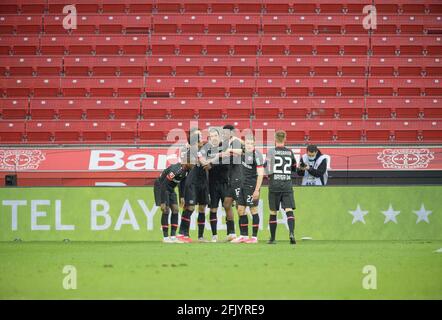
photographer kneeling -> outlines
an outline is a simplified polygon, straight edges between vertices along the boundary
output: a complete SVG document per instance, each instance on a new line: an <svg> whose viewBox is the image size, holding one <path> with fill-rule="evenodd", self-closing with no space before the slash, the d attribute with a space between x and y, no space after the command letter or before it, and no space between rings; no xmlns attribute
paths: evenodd
<svg viewBox="0 0 442 320"><path fill-rule="evenodd" d="M322 154L316 145L309 145L307 148L307 153L301 156L300 165L297 170L298 175L303 177L302 181L302 185L311 186L323 186L327 184L328 177L327 164L327 160L328 156Z"/></svg>

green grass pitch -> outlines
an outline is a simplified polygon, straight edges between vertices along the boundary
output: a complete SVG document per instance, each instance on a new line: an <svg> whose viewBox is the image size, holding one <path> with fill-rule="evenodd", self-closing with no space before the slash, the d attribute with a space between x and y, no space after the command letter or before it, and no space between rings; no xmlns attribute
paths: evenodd
<svg viewBox="0 0 442 320"><path fill-rule="evenodd" d="M299 241L295 248L286 241L280 241L275 245L268 245L263 241L256 245L221 243L163 244L159 242L70 242L0 243L0 299L187 299L442 299L442 253L433 252L442 247L442 241L314 241ZM73 265L77 272L77 290L65 290L62 285L64 277L63 271L64 265ZM363 289L363 268L368 264L376 267L376 290Z"/></svg>

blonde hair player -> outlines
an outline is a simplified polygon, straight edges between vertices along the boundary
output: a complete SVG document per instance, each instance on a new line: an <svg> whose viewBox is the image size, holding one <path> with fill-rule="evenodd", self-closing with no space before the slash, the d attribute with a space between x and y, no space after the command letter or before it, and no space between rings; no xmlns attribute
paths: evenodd
<svg viewBox="0 0 442 320"><path fill-rule="evenodd" d="M270 212L269 225L271 236L268 242L270 244L275 244L276 231L277 227L277 212L281 207L286 213L289 230L289 238L291 244L296 244L294 232L295 222L294 212L295 204L293 189L291 177L293 172L296 172L296 161L293 152L289 149L285 147L286 137L286 133L283 131L277 131L275 135L275 147L269 150L267 154L266 166L269 178L269 188L268 197Z"/></svg>
<svg viewBox="0 0 442 320"><path fill-rule="evenodd" d="M255 149L255 141L253 135L248 135L245 139L245 149L242 155L242 181L240 190L237 201L237 209L239 217L240 236L230 242L235 243L257 243L258 241L257 235L259 226L258 203L259 205L260 190L262 183L264 174L263 157L259 151ZM249 239L248 232L248 217L246 213L246 208L249 207L252 217L252 237Z"/></svg>

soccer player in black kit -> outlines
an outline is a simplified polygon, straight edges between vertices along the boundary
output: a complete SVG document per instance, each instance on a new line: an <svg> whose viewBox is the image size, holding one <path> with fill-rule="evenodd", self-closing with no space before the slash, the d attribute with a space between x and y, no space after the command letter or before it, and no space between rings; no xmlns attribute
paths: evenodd
<svg viewBox="0 0 442 320"><path fill-rule="evenodd" d="M182 163L177 163L170 166L163 171L159 178L156 179L154 185L154 196L156 205L160 206L162 213L161 222L163 233L163 243L182 243L182 241L176 238L176 232L178 225L178 207L177 196L175 192L175 188L179 183L185 179L189 171L193 166L189 161L187 153L182 159ZM171 219L171 233L169 238L169 214L170 208L172 212ZM180 188L180 198L182 193L182 188Z"/></svg>
<svg viewBox="0 0 442 320"><path fill-rule="evenodd" d="M247 135L245 139L245 149L242 155L242 182L241 187L237 201L237 208L239 217L240 233L239 237L231 241L233 243L258 243L257 236L259 225L258 207L260 192L264 174L264 164L262 154L257 150L255 150L255 143L253 135ZM252 215L252 237L248 238L248 217L246 213L246 207L249 207Z"/></svg>
<svg viewBox="0 0 442 320"><path fill-rule="evenodd" d="M277 212L281 206L285 211L287 218L287 222L289 229L290 244L296 244L294 233L295 223L294 213L295 203L291 177L292 172L296 172L296 161L293 152L289 149L285 147L286 135L285 131L277 131L275 135L275 148L268 150L266 162L266 167L268 171L269 181L269 188L268 197L270 212L269 224L271 236L268 242L270 244L274 244L277 224Z"/></svg>
<svg viewBox="0 0 442 320"><path fill-rule="evenodd" d="M241 187L241 180L242 172L241 157L244 148L242 140L235 136L235 129L233 125L228 124L223 127L224 144L228 144L228 149L224 152L230 153L230 157L224 158L223 163L225 159L228 164L228 191L223 203L226 214L227 236L227 241L230 241L236 238L233 209L233 201L237 201Z"/></svg>
<svg viewBox="0 0 442 320"><path fill-rule="evenodd" d="M198 223L199 228L204 227L205 221L205 209L209 201L209 190L207 174L207 169L198 162L198 158L199 150L203 147L204 143L202 142L201 133L198 129L190 133L190 144L187 151L190 153L190 162L195 164L185 179L183 191L184 195L184 209L181 217L181 221L179 230L178 239L184 242L193 242L189 236L189 233L191 217L196 205L198 205L199 218Z"/></svg>
<svg viewBox="0 0 442 320"><path fill-rule="evenodd" d="M223 158L230 157L230 153L226 152L228 146L226 143L222 143L219 131L215 128L211 128L209 131L209 142L202 147L199 152L199 161L208 171L210 199L209 208L210 206L210 222L212 233L212 242L218 242L217 229L217 212L220 200L223 205L225 200L228 195L228 178L229 168L228 164L223 164ZM204 238L203 238L205 218L201 212L198 217L198 237L200 242L206 242Z"/></svg>

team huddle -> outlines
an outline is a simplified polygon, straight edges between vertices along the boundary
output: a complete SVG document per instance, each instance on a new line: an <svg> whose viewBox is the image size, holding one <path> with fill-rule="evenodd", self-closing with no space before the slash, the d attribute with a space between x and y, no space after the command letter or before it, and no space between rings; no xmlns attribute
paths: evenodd
<svg viewBox="0 0 442 320"><path fill-rule="evenodd" d="M226 213L227 241L234 243L257 243L260 218L258 214L258 206L263 179L266 174L269 179L269 187L268 198L270 211L269 226L271 236L268 244L274 244L277 224L277 212L281 207L287 215L290 244L296 244L294 233L295 225L294 213L295 205L291 174L298 170L293 152L284 146L286 138L284 130L275 133L275 147L269 150L265 163L262 153L255 149L254 135L246 135L244 140L237 137L233 126L225 125L222 131L215 128L209 129L208 142L203 142L201 133L198 129L191 130L188 145L181 151L181 162L170 166L163 171L160 177L155 180L154 189L155 202L162 210L161 222L164 243L192 243L189 232L192 212L197 208L198 242L210 242L203 237L206 221L206 207L209 206L210 212L209 218L212 235L211 242L218 242L217 223L217 212L220 201ZM233 209L234 203L238 214L240 235L236 236ZM252 234L249 238L249 220L246 210L248 206L252 217ZM180 206L183 208L180 225L178 215ZM180 205L175 191L177 186L179 190ZM170 236L169 233L169 213L170 215Z"/></svg>

